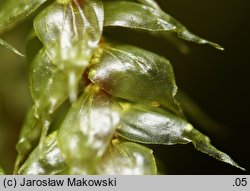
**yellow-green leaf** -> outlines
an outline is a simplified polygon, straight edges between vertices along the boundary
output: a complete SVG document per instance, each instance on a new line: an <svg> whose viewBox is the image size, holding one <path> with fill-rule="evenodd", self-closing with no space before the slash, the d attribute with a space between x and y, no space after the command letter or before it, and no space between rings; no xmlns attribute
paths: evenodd
<svg viewBox="0 0 250 191"><path fill-rule="evenodd" d="M130 142L119 141L118 139L114 139L110 145L107 151L98 166L98 174L107 175L153 175L157 173L157 169L155 161L152 150L138 144Z"/></svg>
<svg viewBox="0 0 250 191"><path fill-rule="evenodd" d="M0 34L4 32L8 29L14 26L18 23L20 22L28 16L33 12L41 5L48 0L4 0L0 5Z"/></svg>
<svg viewBox="0 0 250 191"><path fill-rule="evenodd" d="M177 88L172 67L169 61L162 57L150 52L133 46L125 45L106 45L103 50L102 53L98 59L98 63L93 64L89 73L89 78L95 83L101 85L99 86L109 93L114 96L132 101L155 106L163 105L164 106L176 113L180 113L178 105L174 98Z"/></svg>
<svg viewBox="0 0 250 191"><path fill-rule="evenodd" d="M191 125L187 122L179 117L169 112L165 111L161 109L151 107L143 105L128 103L121 103L123 110L120 122L117 129L117 133L121 136L129 140L142 143L149 144L162 144L167 145L182 144L186 144L192 141L183 136L185 132Z"/></svg>
<svg viewBox="0 0 250 191"><path fill-rule="evenodd" d="M97 86L89 86L84 93L72 106L64 120L59 130L58 139L58 144L64 158L70 169L70 173L77 174L91 174L95 173L95 166L105 152L110 140L112 137L120 118L120 113L118 105L112 103L111 97L105 93L100 91Z"/></svg>
<svg viewBox="0 0 250 191"><path fill-rule="evenodd" d="M67 78L68 90L71 101L75 101L77 96L78 84L82 74L88 65L94 51L97 47L102 33L103 23L103 9L102 2L98 0L86 0L83 6L76 1L71 1L65 4L54 3L41 12L34 20L34 25L35 31L38 37L44 45L49 57L55 66L66 73Z"/></svg>
<svg viewBox="0 0 250 191"><path fill-rule="evenodd" d="M140 29L154 32L161 31L168 32L172 32L176 33L179 37L188 41L192 41L201 44L208 44L218 49L223 50L221 46L215 43L206 40L197 36L192 33L184 26L178 21L169 15L158 8L144 5L137 3L122 1L117 1L115 2L108 2L104 4L105 16L104 26L116 26L129 28L134 29Z"/></svg>
<svg viewBox="0 0 250 191"><path fill-rule="evenodd" d="M11 51L20 56L24 57L25 56L21 53L15 48L11 45L5 41L1 39L0 40L0 45L1 45Z"/></svg>
<svg viewBox="0 0 250 191"><path fill-rule="evenodd" d="M1 166L0 167L0 175L5 175L5 173Z"/></svg>
<svg viewBox="0 0 250 191"><path fill-rule="evenodd" d="M62 157L59 149L57 145L57 132L54 132L48 136L44 142L45 144L42 151L38 147L31 153L29 157L26 161L22 166L18 172L18 174L23 175L48 175L57 174L64 170L67 167Z"/></svg>

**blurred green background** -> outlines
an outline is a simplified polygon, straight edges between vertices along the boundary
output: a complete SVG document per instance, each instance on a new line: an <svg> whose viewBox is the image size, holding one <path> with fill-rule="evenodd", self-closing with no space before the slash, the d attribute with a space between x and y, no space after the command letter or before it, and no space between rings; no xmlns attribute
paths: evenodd
<svg viewBox="0 0 250 191"><path fill-rule="evenodd" d="M218 51L208 46L201 46L193 43L183 42L189 46L189 53L185 55L180 52L172 45L158 38L139 32L133 32L123 29L106 30L105 35L124 42L131 43L163 55L170 60L174 67L177 83L180 89L184 90L216 121L222 124L226 127L227 134L224 136L218 136L209 131L203 130L211 139L213 144L227 153L241 165L249 170L250 168L249 146L250 124L249 126L250 86L249 48L250 40L249 36L250 34L250 2L246 0L205 0L201 1L195 0L158 0L160 4L165 11L180 21L193 32L209 40L216 42L226 48L224 52ZM25 59L17 56L0 46L0 163L8 173L11 173L16 154L15 145L25 114L31 103L28 84L28 64ZM222 163L195 150L192 145L180 145L171 147L161 146L151 146L160 160L159 164L163 171L172 174L249 174L249 171L243 172L228 165ZM26 52L26 44L27 36L31 28L32 24L31 20L23 23L11 31L1 37L13 45L22 52Z"/></svg>

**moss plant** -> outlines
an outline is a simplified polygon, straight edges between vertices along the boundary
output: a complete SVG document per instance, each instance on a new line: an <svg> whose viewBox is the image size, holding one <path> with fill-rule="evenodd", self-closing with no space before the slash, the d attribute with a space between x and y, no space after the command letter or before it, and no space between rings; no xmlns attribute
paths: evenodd
<svg viewBox="0 0 250 191"><path fill-rule="evenodd" d="M223 51L221 46L201 38L192 33L178 21L163 11L154 0L115 0L111 1L101 0L59 0L55 1L43 0L4 0L0 5L0 33L4 33L28 17L33 17L33 30L30 34L30 39L39 39L42 45L40 49L34 57L30 58L30 91L34 104L28 113L22 128L17 146L18 155L16 160L14 174L157 174L157 167L152 150L147 147L148 144L154 144L171 145L192 143L196 149L221 161L243 169L226 154L218 150L210 144L209 138L193 127L186 116L187 111L182 105L189 101L180 94L180 101L176 97L178 91L171 63L165 58L157 54L141 48L115 41L104 36L103 30L121 27L139 31L145 31L155 36L175 42L180 38L200 44L207 44ZM22 56L18 51L6 42L0 39L0 44ZM46 6L41 7L46 2Z"/></svg>

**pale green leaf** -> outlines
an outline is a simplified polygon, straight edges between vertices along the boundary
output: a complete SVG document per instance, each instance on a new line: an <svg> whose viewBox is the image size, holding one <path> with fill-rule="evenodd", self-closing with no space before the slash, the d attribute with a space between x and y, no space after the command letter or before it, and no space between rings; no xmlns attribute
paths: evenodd
<svg viewBox="0 0 250 191"><path fill-rule="evenodd" d="M121 136L129 140L136 142L148 144L162 144L166 145L181 144L192 142L196 149L213 157L223 162L228 163L238 168L243 169L236 163L226 154L220 151L210 144L209 138L204 135L197 130L193 128L193 126L181 118L163 110L155 108L151 108L147 106L138 105L134 105L129 103L124 103L126 104L122 104L124 110L121 116L121 121L117 129L117 133Z"/></svg>
<svg viewBox="0 0 250 191"><path fill-rule="evenodd" d="M31 93L34 103L34 108L35 110L34 115L38 118L44 117L49 114L52 114L65 100L68 96L67 88L66 90L65 85L67 82L67 75L63 71L59 70L56 66L52 64L52 62L48 56L47 52L42 48L34 59L31 66L30 79L30 87Z"/></svg>
<svg viewBox="0 0 250 191"><path fill-rule="evenodd" d="M191 140L196 149L200 151L213 157L218 160L229 164L238 168L242 170L246 170L237 164L237 163L232 160L232 158L225 153L217 149L212 145L211 146L210 140L209 138L201 133L197 130L193 128L191 128L185 133L185 137L186 137Z"/></svg>
<svg viewBox="0 0 250 191"><path fill-rule="evenodd" d="M39 137L41 129L40 127L39 129L39 122L41 122L37 120L34 115L34 108L32 108L27 114L26 118L23 125L19 136L18 143L16 144L16 148L18 153L15 164L14 173L15 174L16 174L19 168L21 163L23 162L23 160L30 151L32 149L32 145L34 141L36 141Z"/></svg>
<svg viewBox="0 0 250 191"><path fill-rule="evenodd" d="M114 45L110 46L106 45L98 59L98 62L92 65L89 75L89 78L95 83L112 95L124 99L149 105L157 106L162 105L175 112L180 114L178 106L174 98L177 88L172 67L169 61L162 57L150 52L133 46L125 45Z"/></svg>
<svg viewBox="0 0 250 191"><path fill-rule="evenodd" d="M98 174L107 175L153 175L157 173L157 168L155 162L155 161L152 150L149 149L136 143L119 141L118 139L114 139L110 145L107 151L101 161L100 165L98 165Z"/></svg>
<svg viewBox="0 0 250 191"><path fill-rule="evenodd" d="M166 13L157 8L157 9L144 5L137 3L121 1L117 1L115 2L108 2L104 4L105 16L104 26L117 26L135 29L140 29L155 32L159 31L172 32L176 33L179 37L188 41L192 41L201 44L209 44L214 47L218 49L223 50L223 48L219 45L201 38L188 31L186 27L185 27L178 21Z"/></svg>
<svg viewBox="0 0 250 191"><path fill-rule="evenodd" d="M82 96L72 106L64 120L59 130L58 139L58 144L64 158L70 169L70 173L77 174L95 174L95 167L97 163L105 152L111 138L119 121L120 115L119 106L111 102L111 97L105 93L100 91L97 86L92 86L87 88Z"/></svg>
<svg viewBox="0 0 250 191"><path fill-rule="evenodd" d="M41 5L48 0L4 0L0 5L0 34L4 32L8 29L14 26L23 20L33 12Z"/></svg>
<svg viewBox="0 0 250 191"><path fill-rule="evenodd" d="M5 175L5 173L1 166L0 167L0 175Z"/></svg>
<svg viewBox="0 0 250 191"><path fill-rule="evenodd" d="M0 45L1 45L10 50L16 54L23 57L25 56L21 53L11 45L5 41L1 39L0 40Z"/></svg>
<svg viewBox="0 0 250 191"><path fill-rule="evenodd" d="M65 4L54 3L48 7L37 16L34 21L34 25L35 31L38 37L44 45L49 57L52 61L59 69L64 71L67 77L67 78L68 90L71 101L75 101L77 96L78 84L82 74L88 65L94 51L97 47L102 33L103 23L103 11L102 2L98 0L85 0L84 6L77 3L77 1L70 1L69 3Z"/></svg>
<svg viewBox="0 0 250 191"><path fill-rule="evenodd" d="M48 175L57 174L64 170L67 167L63 159L59 149L57 145L57 132L54 132L48 136L45 141L45 144L42 151L38 147L31 153L29 157L26 161L22 166L18 172L18 174L23 175Z"/></svg>
<svg viewBox="0 0 250 191"><path fill-rule="evenodd" d="M142 4L147 5L149 7L151 7L157 10L157 9L160 10L160 7L159 6L155 0L136 0Z"/></svg>
<svg viewBox="0 0 250 191"><path fill-rule="evenodd" d="M186 144L192 141L184 137L185 131L191 126L189 123L173 114L164 110L143 105L127 103L122 103L123 110L120 122L117 129L117 133L121 136L129 140L142 143L149 144L162 144L167 145L182 144Z"/></svg>

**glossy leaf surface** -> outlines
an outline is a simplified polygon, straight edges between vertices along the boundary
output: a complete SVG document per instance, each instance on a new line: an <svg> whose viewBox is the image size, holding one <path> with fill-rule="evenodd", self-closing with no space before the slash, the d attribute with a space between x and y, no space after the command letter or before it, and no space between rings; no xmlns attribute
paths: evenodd
<svg viewBox="0 0 250 191"><path fill-rule="evenodd" d="M105 14L105 19L104 26L116 26L129 28L136 29L140 29L155 32L159 31L172 32L176 33L179 37L188 41L192 41L201 44L209 44L214 47L218 49L223 50L223 48L219 45L201 38L188 31L181 23L166 13L162 11L154 6L154 8L144 5L137 3L122 1L115 2L109 2L104 4Z"/></svg>
<svg viewBox="0 0 250 191"><path fill-rule="evenodd" d="M215 158L219 160L237 167L243 169L236 163L226 154L220 151L211 145L209 138L204 135L197 130L193 128L193 126L184 120L172 114L167 112L160 109L150 108L145 106L139 105L134 105L127 103L122 104L124 110L121 116L121 121L117 129L118 134L123 137L132 141L149 144L162 144L167 145L180 144L184 144L192 142L196 149Z"/></svg>
<svg viewBox="0 0 250 191"><path fill-rule="evenodd" d="M38 15L34 21L34 25L35 31L38 37L44 45L49 57L56 66L67 74L67 81L69 94L71 101L75 101L77 96L78 84L79 81L83 72L89 63L94 51L97 47L102 33L103 23L103 11L102 2L98 0L88 0L82 5L78 4L78 1L70 1L69 3L65 4L54 3L48 7Z"/></svg>
<svg viewBox="0 0 250 191"><path fill-rule="evenodd" d="M48 0L4 0L0 5L0 34L11 27L15 26L18 23L24 19L37 9L40 5L47 1Z"/></svg>
<svg viewBox="0 0 250 191"><path fill-rule="evenodd" d="M120 111L118 105L112 103L110 96L103 92L101 92L97 86L91 86L86 89L84 94L80 97L78 101L73 104L62 124L59 130L58 140L60 149L62 152L63 157L71 169L71 173L76 174L90 174L97 173L93 171L95 166L105 152L110 140L112 137L120 118Z"/></svg>
<svg viewBox="0 0 250 191"><path fill-rule="evenodd" d="M59 149L57 145L57 132L54 132L48 136L45 141L45 144L42 151L40 151L38 147L32 152L27 160L22 166L19 171L18 174L27 175L48 175L57 174L62 171L67 167L62 157Z"/></svg>
<svg viewBox="0 0 250 191"><path fill-rule="evenodd" d="M21 53L11 45L5 41L1 39L0 40L0 45L1 45L11 51L20 56L24 57L25 56Z"/></svg>
<svg viewBox="0 0 250 191"><path fill-rule="evenodd" d="M32 97L34 102L35 114L39 119L44 115L50 114L54 112L63 101L67 98L68 94L67 90L64 85L67 84L67 78L66 74L62 71L58 70L55 65L52 64L52 62L48 56L47 52L43 49L41 49L35 58L31 66L30 81L30 88Z"/></svg>
<svg viewBox="0 0 250 191"><path fill-rule="evenodd" d="M181 144L185 144L191 142L191 140L186 138L183 134L191 125L187 122L173 114L169 112L165 111L161 109L150 107L137 104L124 103L122 104L123 110L121 117L121 121L117 129L118 134L127 139L138 142L142 143L151 144L162 144L166 145Z"/></svg>
<svg viewBox="0 0 250 191"><path fill-rule="evenodd" d="M138 144L130 142L125 142L117 140L119 139L114 139L110 145L106 153L102 159L98 169L99 174L110 175L153 175L157 173L157 170L152 150Z"/></svg>
<svg viewBox="0 0 250 191"><path fill-rule="evenodd" d="M179 108L175 101L174 96L177 90L177 88L172 67L169 61L162 57L148 51L128 45L114 45L110 46L105 46L99 59L99 63L93 64L88 77L95 83L99 84L101 88L102 88L112 95L118 97L132 101L155 106L163 105L173 111L179 114Z"/></svg>

